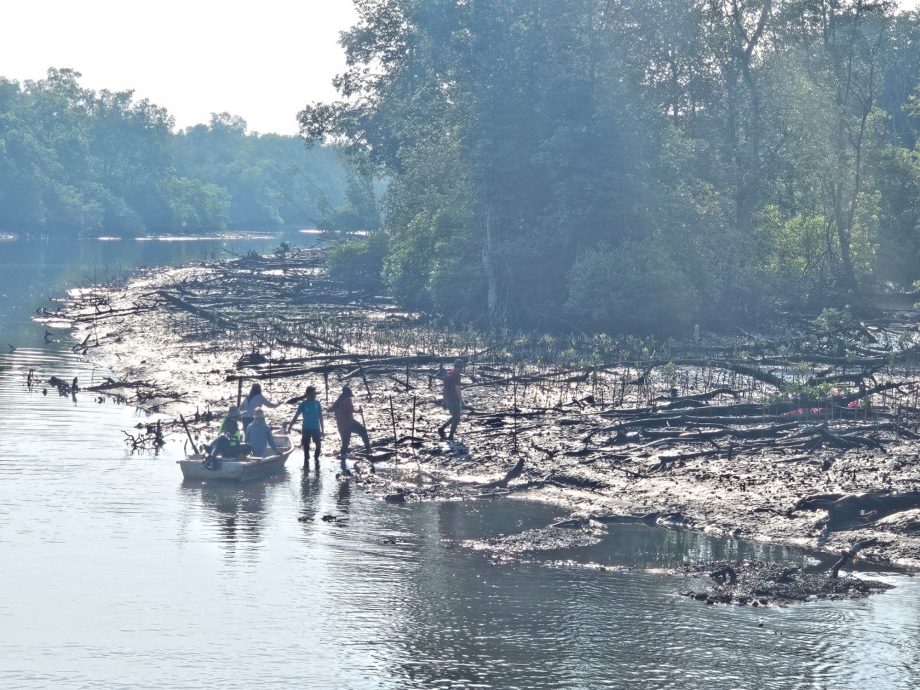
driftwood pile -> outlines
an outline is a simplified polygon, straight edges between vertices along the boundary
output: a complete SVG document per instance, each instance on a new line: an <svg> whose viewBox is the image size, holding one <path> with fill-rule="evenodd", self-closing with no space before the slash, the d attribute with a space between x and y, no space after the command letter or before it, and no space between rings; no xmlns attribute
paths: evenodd
<svg viewBox="0 0 920 690"><path fill-rule="evenodd" d="M866 526L878 518L920 506L920 478L912 456L920 430L920 347L913 313L889 314L875 322L859 321L843 313L816 320L790 316L768 336L740 332L731 336L696 335L681 342L649 339L472 332L438 325L421 314L405 313L385 297L332 281L323 270L324 252L315 249L288 255L149 271L126 284L73 291L58 311L44 310L41 318L75 323L79 353L98 351L125 379L95 387L146 408L188 412L200 428L259 381L274 400L298 401L306 384L315 384L324 400L331 401L346 382L354 389L376 448L382 456L417 469L414 475L366 478L395 501L433 495L498 495L524 487L576 489L633 513L690 513L699 524L751 534L791 521L786 539L816 527L804 517L823 510L822 534ZM433 430L441 422L439 370L460 356L468 361L464 389L466 409L457 444L440 442ZM292 406L268 414L278 424L292 415Z"/></svg>
<svg viewBox="0 0 920 690"><path fill-rule="evenodd" d="M711 578L709 588L683 591L682 595L710 604L730 604L755 607L777 605L781 606L818 599L846 599L861 598L892 588L889 584L876 580L851 577L840 577L836 574L792 565L758 562L727 563L723 562L685 568L684 574Z"/></svg>

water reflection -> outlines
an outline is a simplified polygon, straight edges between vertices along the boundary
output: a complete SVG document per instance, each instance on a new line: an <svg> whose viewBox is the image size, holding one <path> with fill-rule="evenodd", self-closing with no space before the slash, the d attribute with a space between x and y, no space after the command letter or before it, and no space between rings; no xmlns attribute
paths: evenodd
<svg viewBox="0 0 920 690"><path fill-rule="evenodd" d="M845 687L916 688L920 658L920 580L896 577L897 589L859 602L818 602L782 610L704 606L677 595L687 581L650 572L620 572L556 566L561 561L660 568L713 559L764 558L799 563L811 557L798 551L632 525L613 525L600 544L539 554L532 563L493 565L486 556L458 546L461 541L513 534L547 525L563 515L557 508L512 500L392 506L335 477L338 462L328 461L305 477L297 467L267 480L247 485L183 484L175 460L183 455L180 438L157 455L128 453L121 432L149 418L123 406L26 390L27 371L90 382L105 374L65 349L21 346L11 354L0 341L0 553L0 687L200 687L203 679L229 689L264 685L321 688L596 688L603 687L744 688ZM39 301L20 291L11 299L29 302L26 316L0 301L0 325L24 318L52 291L63 273L50 270L33 281ZM41 337L41 329L17 321L16 329ZM0 246L0 271L11 255ZM70 266L68 274L80 278L86 271Z"/></svg>
<svg viewBox="0 0 920 690"><path fill-rule="evenodd" d="M269 493L276 486L287 482L289 478L286 471L260 481L242 484L234 482L203 482L183 481L180 490L187 505L200 502L204 518L203 526L231 545L240 542L255 544L261 540L263 524L266 518L266 506Z"/></svg>
<svg viewBox="0 0 920 690"><path fill-rule="evenodd" d="M320 472L302 473L300 484L301 502L302 500L301 516L298 520L306 525L311 524L317 516L317 510L316 505L321 487L320 484ZM310 529L308 526L304 529Z"/></svg>
<svg viewBox="0 0 920 690"><path fill-rule="evenodd" d="M139 241L127 239L120 242L100 241L94 238L57 237L53 239L20 239L0 242L0 273L4 278L0 287L0 332L3 336L2 349L6 352L8 343L17 347L46 345L44 328L30 321L30 317L41 307L55 308L49 301L60 297L71 287L124 278L137 267L175 265L198 260L211 260L228 257L227 251L242 255L251 250L266 253L283 238L294 246L309 246L315 243L316 238L295 233L282 233L277 235L242 235L226 239L202 239L184 242ZM60 338L66 340L66 332L60 331Z"/></svg>
<svg viewBox="0 0 920 690"><path fill-rule="evenodd" d="M349 511L352 486L351 482L346 480L339 480L336 495L336 505L338 509L343 515L347 515Z"/></svg>
<svg viewBox="0 0 920 690"><path fill-rule="evenodd" d="M580 549L578 559L583 562L590 562L603 565L666 569L677 568L686 564L699 564L715 561L764 560L799 566L814 564L828 558L797 549L729 538L719 538L692 532L662 529L642 524L621 524L609 527L607 534L598 544ZM547 556L563 555L550 552Z"/></svg>

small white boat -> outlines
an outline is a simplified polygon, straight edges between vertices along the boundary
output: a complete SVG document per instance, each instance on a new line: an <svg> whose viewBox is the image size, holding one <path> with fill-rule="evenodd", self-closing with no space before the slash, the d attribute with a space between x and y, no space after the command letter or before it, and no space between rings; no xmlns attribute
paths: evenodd
<svg viewBox="0 0 920 690"><path fill-rule="evenodd" d="M215 480L246 481L265 477L281 471L294 449L293 442L289 434L274 430L273 437L281 453L262 457L250 455L240 458L220 458L219 469L210 469L202 467L207 455L202 452L189 456L184 460L177 461L186 480L201 480L206 481Z"/></svg>

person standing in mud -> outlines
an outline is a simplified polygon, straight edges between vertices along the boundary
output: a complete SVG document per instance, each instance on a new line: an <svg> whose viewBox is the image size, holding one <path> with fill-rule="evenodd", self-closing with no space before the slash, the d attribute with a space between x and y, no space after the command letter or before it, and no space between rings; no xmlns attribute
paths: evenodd
<svg viewBox="0 0 920 690"><path fill-rule="evenodd" d="M441 438L445 438L445 429L450 425L450 430L446 437L449 441L453 439L460 420L462 405L461 375L465 367L463 359L456 359L453 368L443 373L439 372L439 378L443 378L443 403L450 413L450 418L438 427L438 433Z"/></svg>
<svg viewBox="0 0 920 690"><path fill-rule="evenodd" d="M299 404L295 413L288 426L291 429L299 416L303 415L302 430L302 442L304 454L304 469L309 472L309 459L311 440L315 445L314 463L318 466L321 449L321 440L324 433L323 415L322 405L316 398L316 387L311 385L306 388L305 394L306 398Z"/></svg>
<svg viewBox="0 0 920 690"><path fill-rule="evenodd" d="M354 414L362 409L355 410L353 403L353 392L350 386L346 385L337 399L329 408L334 414L341 441L340 457L343 471L345 467L345 459L348 453L352 433L357 433L363 441L366 454L370 456L372 452L366 427L355 420Z"/></svg>

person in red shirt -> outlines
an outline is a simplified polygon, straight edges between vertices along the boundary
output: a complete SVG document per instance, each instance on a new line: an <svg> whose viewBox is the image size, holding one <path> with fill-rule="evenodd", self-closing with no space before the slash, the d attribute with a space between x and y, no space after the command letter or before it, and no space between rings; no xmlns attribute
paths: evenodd
<svg viewBox="0 0 920 690"><path fill-rule="evenodd" d="M346 384L343 389L341 394L331 406L330 409L334 414L337 426L342 441L340 455L343 466L348 452L352 433L357 433L364 442L365 450L369 457L372 453L368 435L365 426L355 420L354 415L356 411L360 413L361 409L355 410L352 399L353 395L352 389Z"/></svg>
<svg viewBox="0 0 920 690"><path fill-rule="evenodd" d="M450 431L446 438L452 440L460 420L462 405L461 375L465 367L463 359L457 359L454 363L452 369L440 375L443 380L443 403L450 413L450 418L438 427L438 433L441 438L445 438L445 430L450 425Z"/></svg>

